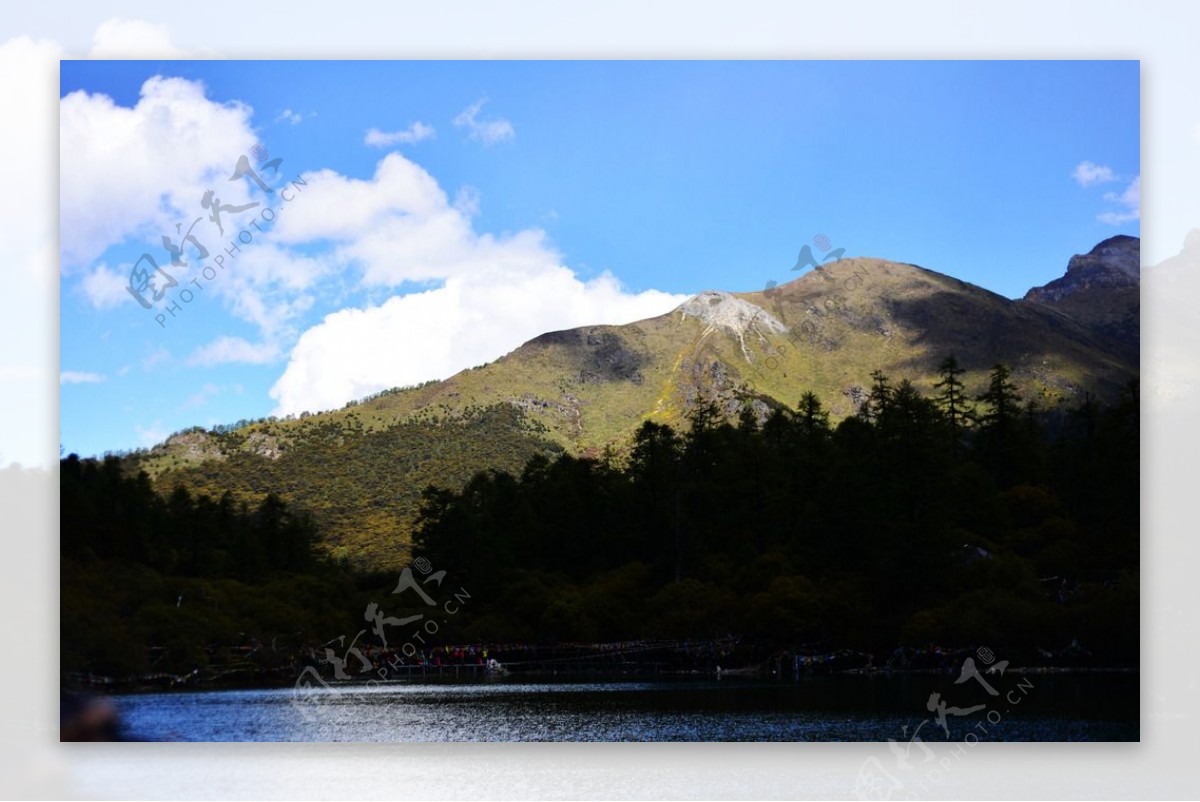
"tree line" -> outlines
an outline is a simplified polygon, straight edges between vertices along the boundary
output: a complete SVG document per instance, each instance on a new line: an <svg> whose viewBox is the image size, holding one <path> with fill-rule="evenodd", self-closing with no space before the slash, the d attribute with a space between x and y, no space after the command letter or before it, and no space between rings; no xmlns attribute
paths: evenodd
<svg viewBox="0 0 1200 802"><path fill-rule="evenodd" d="M1049 418L1021 399L1001 364L978 394L967 392L958 363L948 357L932 396L877 372L859 412L835 425L814 393L762 417L752 399L731 419L715 403L700 401L689 412L686 428L645 421L626 448L589 459L535 446L528 433L487 421L442 436L475 465L514 464L514 469L445 475L422 492L413 548L470 593L473 601L429 643L585 643L653 638L728 639L793 653L859 650L884 658L897 648L987 646L1011 661L1137 665L1139 536L1138 397L1135 385L1112 405L1086 398L1058 419ZM304 506L269 492L261 471L238 480L264 490L257 498L231 492L237 459L226 460L224 488L219 464L204 493L156 485L126 459L82 460L72 454L61 462L61 630L63 671L113 674L294 667L331 638L360 631L367 604L389 598L396 576L331 557L330 532ZM379 504L416 491L396 478L415 451L381 435L363 439L363 454L343 442L328 457L368 467ZM325 475L326 495L350 493L341 467L311 457L306 472ZM506 462L497 463L490 435L512 431L507 438Z"/></svg>
<svg viewBox="0 0 1200 802"><path fill-rule="evenodd" d="M215 499L179 487L165 497L156 492L145 472L131 476L119 458L82 459L73 454L60 461L61 670L117 677L158 673L286 669L303 650L353 626L353 605L365 585L380 584L381 578L355 574L326 556L311 516L269 494L258 503L236 502L228 492Z"/></svg>
<svg viewBox="0 0 1200 802"><path fill-rule="evenodd" d="M479 600L467 625L474 635L507 640L613 640L642 637L741 637L797 651L851 648L882 656L899 647L986 645L1030 662L1081 659L1110 664L1136 664L1138 631L1138 399L1136 385L1106 407L1088 397L1053 422L1020 397L1005 366L996 364L982 393L968 394L955 358L946 358L932 397L878 372L859 412L835 425L814 393L760 420L748 399L740 415L729 421L713 402L700 402L690 411L686 431L651 421L642 424L623 458L533 457L519 474L491 471L478 474L461 489L429 488L424 493L414 550L449 568Z"/></svg>

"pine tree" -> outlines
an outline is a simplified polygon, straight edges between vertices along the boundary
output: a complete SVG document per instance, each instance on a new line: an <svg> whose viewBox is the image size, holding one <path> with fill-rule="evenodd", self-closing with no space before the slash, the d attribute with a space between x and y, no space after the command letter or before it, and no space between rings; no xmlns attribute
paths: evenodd
<svg viewBox="0 0 1200 802"><path fill-rule="evenodd" d="M938 392L936 398L937 403L956 433L968 427L971 422L972 412L964 388L964 383L958 378L966 371L959 364L955 356L951 354L942 361L937 370L942 379L933 386Z"/></svg>
<svg viewBox="0 0 1200 802"><path fill-rule="evenodd" d="M955 452L961 451L964 434L974 421L975 413L965 392L965 386L959 377L966 371L959 364L955 356L951 354L940 363L938 370L941 380L933 385L937 392L935 402L949 426Z"/></svg>
<svg viewBox="0 0 1200 802"><path fill-rule="evenodd" d="M830 430L828 412L824 410L819 399L813 391L807 391L802 395L798 407L797 422L802 432L809 437L820 434L827 434Z"/></svg>
<svg viewBox="0 0 1200 802"><path fill-rule="evenodd" d="M888 409L893 399L894 391L889 379L882 371L878 369L871 374L873 384L866 401L859 410L860 416L869 421L874 422Z"/></svg>
<svg viewBox="0 0 1200 802"><path fill-rule="evenodd" d="M700 437L714 429L719 425L723 417L716 401L712 399L698 399L685 416L690 424L690 434L692 438Z"/></svg>
<svg viewBox="0 0 1200 802"><path fill-rule="evenodd" d="M1002 363L997 363L991 370L988 390L976 398L989 407L980 420L982 425L999 433L1009 433L1018 417L1022 398L1018 393L1016 385L1010 381L1010 369Z"/></svg>
<svg viewBox="0 0 1200 802"><path fill-rule="evenodd" d="M988 407L980 419L980 436L979 445L984 459L990 466L1003 486L1009 486L1017 482L1022 458L1029 440L1029 431L1020 425L1022 413L1021 398L1015 385L1009 380L1010 370L1003 364L997 364L992 368L987 391L976 397Z"/></svg>

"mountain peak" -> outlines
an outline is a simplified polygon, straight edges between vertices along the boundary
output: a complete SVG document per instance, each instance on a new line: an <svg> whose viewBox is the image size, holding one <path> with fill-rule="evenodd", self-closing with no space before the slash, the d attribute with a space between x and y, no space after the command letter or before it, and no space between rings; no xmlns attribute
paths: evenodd
<svg viewBox="0 0 1200 802"><path fill-rule="evenodd" d="M1068 265L1068 275L1072 272L1095 272L1099 270L1111 270L1125 275L1136 283L1140 277L1140 238L1125 235L1118 235L1100 242L1088 254L1073 256Z"/></svg>
<svg viewBox="0 0 1200 802"><path fill-rule="evenodd" d="M1082 291L1100 288L1135 287L1140 284L1140 238L1124 235L1118 235L1099 242L1088 254L1077 254L1071 258L1065 275L1043 286L1030 289L1025 296L1025 300L1049 304L1054 304Z"/></svg>
<svg viewBox="0 0 1200 802"><path fill-rule="evenodd" d="M1069 261L1066 274L1043 286L1031 289L1025 296L1025 301L1052 308L1072 318L1083 325L1123 343L1131 354L1136 354L1140 337L1140 238L1118 235L1100 242L1087 254L1073 256Z"/></svg>

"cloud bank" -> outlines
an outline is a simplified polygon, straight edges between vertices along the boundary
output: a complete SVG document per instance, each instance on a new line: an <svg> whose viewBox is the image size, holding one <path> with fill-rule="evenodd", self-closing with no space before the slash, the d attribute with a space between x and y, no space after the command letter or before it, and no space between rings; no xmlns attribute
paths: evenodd
<svg viewBox="0 0 1200 802"><path fill-rule="evenodd" d="M237 256L237 268L206 285L233 319L254 326L257 338L219 335L185 360L189 370L211 371L230 364L287 364L269 391L278 415L329 409L375 391L441 377L496 358L543 332L583 325L624 323L663 314L685 298L654 290L630 291L608 272L587 281L577 276L539 228L497 234L476 229L481 196L476 189L462 186L450 196L427 170L396 151L382 156L370 177L358 178L324 168L303 173L303 198L278 216L269 233ZM124 287L130 265L103 259L108 249L137 237L150 246L179 222L189 223L205 190L219 182L227 204L249 201L248 182L226 182L236 158L254 145L253 109L241 102L214 102L200 82L157 76L146 81L133 108L120 106L104 95L74 92L61 100L63 274L98 312L129 303ZM516 135L507 119L480 119L481 100L454 119L471 139L490 145ZM367 131L365 145L410 144L433 136L433 127L417 122L398 132ZM325 313L313 326L312 309Z"/></svg>
<svg viewBox="0 0 1200 802"><path fill-rule="evenodd" d="M436 180L419 166L395 152L383 157L370 180L351 179L328 170L307 175L305 206L279 223L278 238L293 245L332 244L331 261L350 268L365 288L394 288L422 282L440 285L421 291L397 294L378 304L341 309L306 331L293 348L286 371L271 390L279 414L330 408L383 389L446 377L458 371L497 358L543 332L589 324L625 323L666 313L685 297L656 291L630 292L610 273L585 282L566 266L540 229L528 229L501 236L476 231L471 218L478 206L474 195L452 203Z"/></svg>

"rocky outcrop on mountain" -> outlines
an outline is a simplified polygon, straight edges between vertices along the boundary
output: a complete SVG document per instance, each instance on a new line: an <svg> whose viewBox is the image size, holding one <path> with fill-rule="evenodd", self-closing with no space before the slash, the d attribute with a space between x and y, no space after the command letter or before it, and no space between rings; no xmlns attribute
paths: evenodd
<svg viewBox="0 0 1200 802"><path fill-rule="evenodd" d="M747 334L764 342L767 334L780 334L787 331L787 327L763 308L726 292L709 290L696 295L675 309L685 319L690 316L701 321L710 329L721 330L737 338L744 356L748 361L751 357L746 344Z"/></svg>
<svg viewBox="0 0 1200 802"><path fill-rule="evenodd" d="M1057 303L1078 292L1101 288L1137 287L1140 282L1140 239L1120 234L1097 244L1088 254L1072 256L1068 264L1067 274L1043 286L1030 289L1025 296L1025 300L1050 304Z"/></svg>
<svg viewBox="0 0 1200 802"><path fill-rule="evenodd" d="M1072 256L1066 274L1043 286L1030 289L1024 297L1024 301L1052 308L1099 334L1115 341L1128 353L1136 355L1140 340L1140 240L1135 237L1120 235L1103 241L1086 254Z"/></svg>

